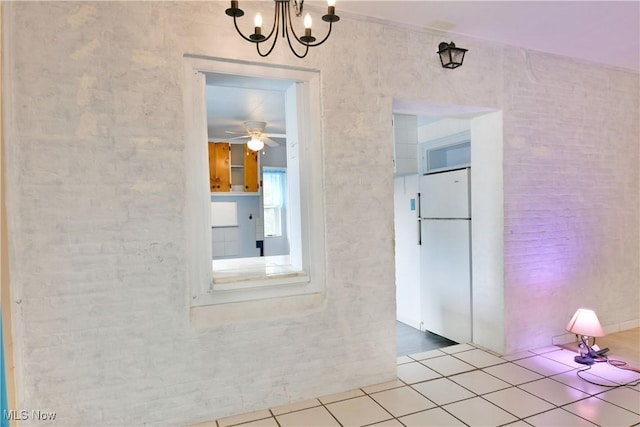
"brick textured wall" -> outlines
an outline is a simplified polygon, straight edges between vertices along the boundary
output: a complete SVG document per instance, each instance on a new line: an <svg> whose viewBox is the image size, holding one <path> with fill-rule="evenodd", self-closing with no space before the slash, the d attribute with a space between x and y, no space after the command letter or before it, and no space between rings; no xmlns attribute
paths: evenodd
<svg viewBox="0 0 640 427"><path fill-rule="evenodd" d="M640 128L638 122L639 97L638 74L619 72L560 60L554 57L512 51L505 54L505 93L509 95L504 105L505 173L505 292L507 325L506 340L512 349L526 345L517 337L524 334L534 343L544 343L551 331L563 332L558 326L564 326L578 307L594 308L605 326L639 318L639 199L638 177Z"/></svg>
<svg viewBox="0 0 640 427"><path fill-rule="evenodd" d="M378 23L344 19L336 25L331 40L300 62L281 43L270 57L261 61L250 44L240 40L224 12L225 2L42 2L5 4L7 46L9 50L7 148L8 209L20 408L58 411L54 425L180 425L383 381L395 375L392 134L392 97L445 104L478 105L504 110L506 294L507 349L548 343L577 305L591 304L607 324L638 318L638 180L638 75L539 54L524 55L521 50L467 39L459 43L470 49L463 68L443 71L434 52L442 36ZM189 322L188 288L184 258L184 137L182 56L186 53L312 68L321 70L327 247L327 291L324 309L287 318L195 329Z"/></svg>

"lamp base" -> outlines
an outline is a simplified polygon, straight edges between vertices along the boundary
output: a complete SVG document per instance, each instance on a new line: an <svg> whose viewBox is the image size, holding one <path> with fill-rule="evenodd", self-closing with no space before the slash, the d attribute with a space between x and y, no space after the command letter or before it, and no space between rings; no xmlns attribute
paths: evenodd
<svg viewBox="0 0 640 427"><path fill-rule="evenodd" d="M591 365L595 363L594 359L591 357L587 355L579 355L574 357L574 361L577 363L588 365Z"/></svg>

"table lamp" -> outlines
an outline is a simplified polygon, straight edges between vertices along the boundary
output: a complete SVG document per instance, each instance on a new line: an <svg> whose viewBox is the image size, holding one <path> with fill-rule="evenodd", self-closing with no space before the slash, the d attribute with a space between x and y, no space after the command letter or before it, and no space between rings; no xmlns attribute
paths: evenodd
<svg viewBox="0 0 640 427"><path fill-rule="evenodd" d="M579 355L574 358L575 362L582 364L590 365L595 362L594 357L597 357L598 355L589 344L589 337L600 337L605 335L595 312L589 309L580 308L575 313L567 325L566 330L575 334L579 337Z"/></svg>

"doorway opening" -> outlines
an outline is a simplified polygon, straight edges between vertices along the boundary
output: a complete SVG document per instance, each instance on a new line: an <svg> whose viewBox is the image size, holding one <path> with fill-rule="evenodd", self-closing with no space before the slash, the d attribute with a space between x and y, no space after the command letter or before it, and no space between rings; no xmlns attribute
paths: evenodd
<svg viewBox="0 0 640 427"><path fill-rule="evenodd" d="M503 262L502 239L502 114L486 108L442 105L394 100L394 191L397 328L397 350L399 356L426 351L461 343L476 343L498 351L502 344ZM489 322L497 328L492 331Z"/></svg>

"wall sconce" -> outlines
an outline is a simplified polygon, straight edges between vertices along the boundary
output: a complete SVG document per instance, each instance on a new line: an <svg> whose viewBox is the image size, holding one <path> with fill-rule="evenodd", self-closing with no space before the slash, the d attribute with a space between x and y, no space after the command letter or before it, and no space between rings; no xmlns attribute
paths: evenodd
<svg viewBox="0 0 640 427"><path fill-rule="evenodd" d="M579 336L579 351L580 355L574 358L575 362L582 364L590 365L595 362L594 358L601 356L589 344L589 337L600 337L605 335L595 312L592 310L580 308L575 313L567 325L566 330ZM594 343L595 346L595 338Z"/></svg>
<svg viewBox="0 0 640 427"><path fill-rule="evenodd" d="M443 42L439 44L439 49L437 53L439 54L442 65L445 68L454 69L462 65L464 59L464 55L469 50L461 48L455 46L453 42L449 43Z"/></svg>

